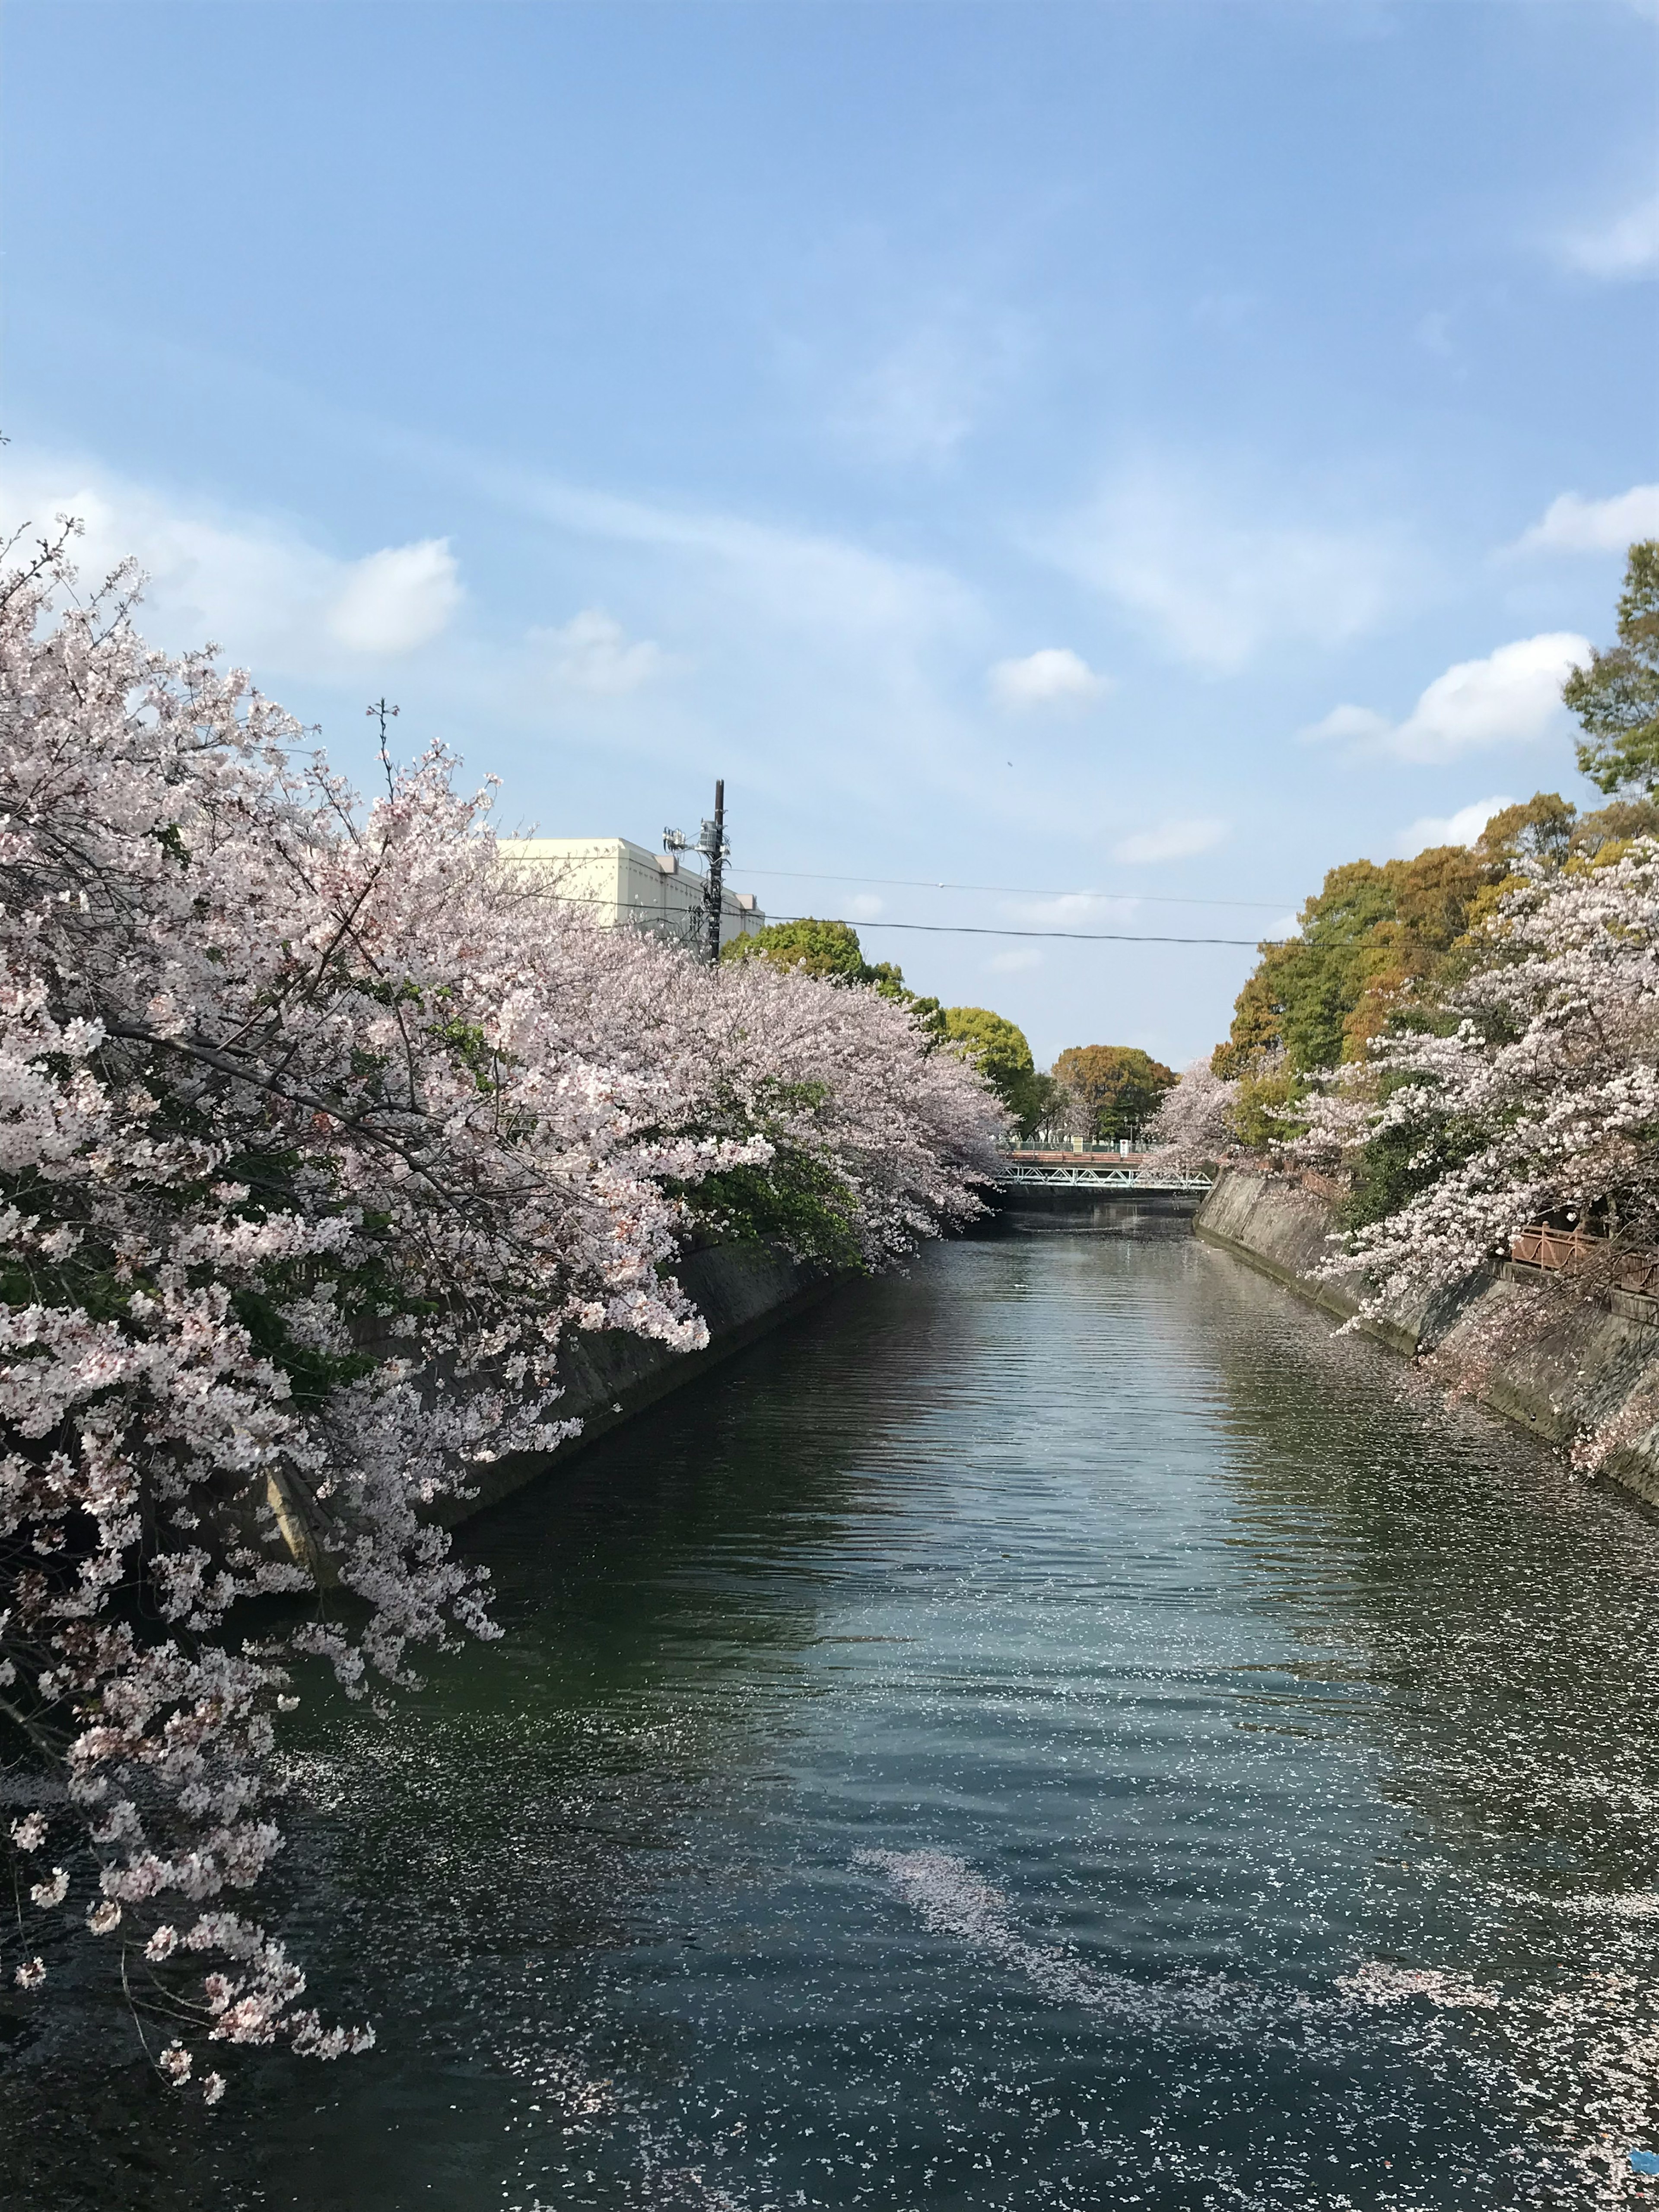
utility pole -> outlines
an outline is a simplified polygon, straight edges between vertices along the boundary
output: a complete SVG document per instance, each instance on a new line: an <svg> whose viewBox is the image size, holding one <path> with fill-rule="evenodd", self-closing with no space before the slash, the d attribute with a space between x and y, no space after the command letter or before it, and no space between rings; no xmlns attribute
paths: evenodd
<svg viewBox="0 0 1659 2212"><path fill-rule="evenodd" d="M718 963L720 954L723 864L729 853L725 841L724 821L724 779L716 781L714 818L703 820L700 848L708 857L704 898L707 957L711 963Z"/></svg>
<svg viewBox="0 0 1659 2212"><path fill-rule="evenodd" d="M692 849L703 856L707 863L703 892L702 938L705 958L712 964L720 960L722 913L722 887L724 863L731 856L724 826L724 779L716 781L714 815L702 823L701 834L694 848L684 832L671 828L664 831L664 851L675 854Z"/></svg>

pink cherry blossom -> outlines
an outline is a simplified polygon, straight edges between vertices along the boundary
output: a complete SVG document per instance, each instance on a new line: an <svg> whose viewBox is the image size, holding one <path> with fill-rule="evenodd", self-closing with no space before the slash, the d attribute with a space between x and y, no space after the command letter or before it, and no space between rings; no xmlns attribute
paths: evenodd
<svg viewBox="0 0 1659 2212"><path fill-rule="evenodd" d="M60 1832L65 1863L31 1892L40 1905L76 1899L62 1941L123 1929L136 2002L180 2026L161 2064L182 2082L198 2043L272 2044L326 2058L368 2047L370 2029L326 2024L301 2003L306 1976L248 1910L283 1843L270 1811L279 1718L294 1708L293 1662L322 1659L348 1698L412 1680L410 1653L495 1633L483 1573L455 1559L436 1511L502 1453L551 1447L577 1426L561 1409L562 1347L578 1331L620 1328L679 1351L708 1337L675 1271L689 1237L739 1231L745 1178L814 1194L768 1231L800 1254L876 1267L977 1212L1005 1117L978 1074L893 1001L758 962L710 969L667 942L595 927L496 850L488 791L464 796L436 749L363 807L286 714L207 652L173 660L147 649L131 623L132 574L76 603L60 538L0 579L0 1696L40 1774L40 1798L10 1827L20 1853ZM286 1626L250 1600L306 1596ZM46 1969L29 1957L12 1978L36 1989Z"/></svg>

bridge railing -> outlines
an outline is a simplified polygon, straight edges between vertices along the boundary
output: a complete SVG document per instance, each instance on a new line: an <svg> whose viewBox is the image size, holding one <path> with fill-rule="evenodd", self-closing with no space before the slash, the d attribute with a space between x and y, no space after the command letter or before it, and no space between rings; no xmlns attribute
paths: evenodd
<svg viewBox="0 0 1659 2212"><path fill-rule="evenodd" d="M1213 1179L1203 1175L1184 1175L1121 1163L1107 1164L1112 1155L1097 1162L1084 1158L1023 1158L1012 1153L1004 1155L999 1187L1081 1188L1115 1191L1207 1193Z"/></svg>

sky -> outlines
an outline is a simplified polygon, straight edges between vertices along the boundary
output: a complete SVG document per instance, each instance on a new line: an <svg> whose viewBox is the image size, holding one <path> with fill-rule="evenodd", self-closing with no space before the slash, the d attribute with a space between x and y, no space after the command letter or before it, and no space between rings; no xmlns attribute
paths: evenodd
<svg viewBox="0 0 1659 2212"><path fill-rule="evenodd" d="M1281 932L1330 866L1473 836L1493 806L1543 787L1595 804L1574 766L1561 675L1611 632L1627 542L1659 532L1659 0L5 0L0 33L0 515L37 529L60 509L83 519L82 584L128 553L149 574L144 629L171 650L214 641L366 785L375 770L369 700L392 699L405 755L440 738L499 787L500 826L553 837L695 832L724 775L735 883L774 915L839 915L921 990L1018 1020L1043 1065L1072 1043L1135 1043L1179 1066L1222 1036L1259 937Z"/></svg>

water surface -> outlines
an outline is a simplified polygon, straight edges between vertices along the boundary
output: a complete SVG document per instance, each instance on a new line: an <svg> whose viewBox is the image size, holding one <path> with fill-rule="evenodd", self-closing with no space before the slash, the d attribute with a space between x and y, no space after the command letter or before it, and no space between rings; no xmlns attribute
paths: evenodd
<svg viewBox="0 0 1659 2212"><path fill-rule="evenodd" d="M1097 2212L1102 2207L1474 2208L1645 2201L1626 2153L1659 2144L1653 2111L1659 1719L1655 1520L1620 1494L1577 1485L1526 1437L1422 1394L1406 1369L1198 1243L1057 1237L960 1243L928 1254L908 1279L852 1288L462 1534L495 1575L503 1640L441 1662L394 1720L312 1716L291 1881L305 1893L294 1948L333 1964L313 1983L329 2009L377 2021L376 2054L334 2067L258 2061L218 2124L195 2116L130 2184L132 2204L300 2207L306 2212L538 2212L546 2207Z"/></svg>

